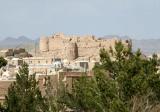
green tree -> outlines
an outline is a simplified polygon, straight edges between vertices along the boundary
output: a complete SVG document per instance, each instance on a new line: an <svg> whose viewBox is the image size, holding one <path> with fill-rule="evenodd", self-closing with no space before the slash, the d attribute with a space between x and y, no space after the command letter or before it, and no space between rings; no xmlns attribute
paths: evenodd
<svg viewBox="0 0 160 112"><path fill-rule="evenodd" d="M2 67L7 65L7 60L6 60L2 57L0 57L0 68L2 68ZM5 109L1 103L0 104L0 111L2 111L3 112Z"/></svg>
<svg viewBox="0 0 160 112"><path fill-rule="evenodd" d="M44 95L47 107L47 112L59 112L64 110L64 104L61 100L65 93L64 92L65 88L64 90L64 87L62 83L59 83L56 85L52 83L53 81L49 76L44 78L47 79L44 81L46 81L45 96ZM57 86L58 84L58 88Z"/></svg>
<svg viewBox="0 0 160 112"><path fill-rule="evenodd" d="M0 57L0 68L7 65L7 60L6 60L2 57Z"/></svg>
<svg viewBox="0 0 160 112"><path fill-rule="evenodd" d="M6 95L6 99L5 103L6 111L9 112L41 112L41 111L45 112L45 105L44 98L42 96L38 86L38 83L35 78L35 74L31 75L29 75L28 65L27 64L23 64L21 68L20 66L19 72L16 76L16 80L13 84L12 83L8 89L8 94Z"/></svg>
<svg viewBox="0 0 160 112"><path fill-rule="evenodd" d="M160 106L160 74L158 71L159 61L156 55L149 59L142 55L139 49L138 51L133 53L130 45L127 47L123 45L121 41L115 43L115 48L111 48L110 51L104 50L106 49L101 49L100 54L100 64L95 65L93 70L95 75L91 78L86 77L82 77L74 83L73 91L71 93L67 92L65 100L68 107L87 112L95 111L98 112L148 112L155 111L158 106Z"/></svg>
<svg viewBox="0 0 160 112"><path fill-rule="evenodd" d="M110 52L109 52L104 49L101 50L100 56L101 60L101 64L95 66L94 71L99 87L99 88L102 92L100 93L103 95L104 99L103 103L107 105L110 102L114 101L114 100L116 96L116 101L120 102L120 106L121 104L126 108L125 110L131 111L129 110L137 111L141 112L143 110L149 111L158 104L159 104L160 82L160 75L157 68L159 66L158 63L159 61L156 55L153 55L153 57L149 59L148 59L141 54L140 50L136 51L138 52L133 53L131 48L129 47L125 47L122 43L121 41L116 43L115 48L111 49ZM113 92L113 96L110 96L110 91L108 95L105 91L110 88L114 88L116 92ZM135 107L135 101L136 101L137 104L141 98L141 105L142 103L144 104L139 107L142 107L136 110ZM118 105L114 103L108 108L113 112L113 110L116 112L119 108L115 110L111 108L115 107L119 107L113 105ZM114 98L109 101L104 97ZM111 81L112 85L107 86ZM134 100L135 99L140 99L138 100ZM108 77L107 79L104 77ZM100 79L98 78L101 77Z"/></svg>
<svg viewBox="0 0 160 112"><path fill-rule="evenodd" d="M87 112L94 112L96 110L101 112L105 111L104 110L102 106L101 101L102 100L100 96L99 91L96 84L95 80L93 78L89 78L84 75L82 77L76 80L75 79L74 86L71 92L66 91L65 103L67 106L68 107L76 110Z"/></svg>

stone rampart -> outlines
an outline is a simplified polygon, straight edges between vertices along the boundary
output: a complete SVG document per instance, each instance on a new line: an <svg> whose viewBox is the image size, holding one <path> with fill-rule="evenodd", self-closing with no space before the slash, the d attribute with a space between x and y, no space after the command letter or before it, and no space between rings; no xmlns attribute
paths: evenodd
<svg viewBox="0 0 160 112"><path fill-rule="evenodd" d="M53 56L57 58L60 58L72 60L77 59L75 58L84 56L82 57L88 56L86 57L95 56L99 56L99 51L101 48L105 48L105 49L109 50L110 46L111 47L115 48L114 47L116 41L120 41L119 40L118 38L104 39L99 39L94 36L90 35L82 36L67 36L61 33L60 33L53 35L49 37L44 37L40 38L40 51L42 55L51 56ZM127 46L127 44L128 46L130 41L122 40L122 43Z"/></svg>

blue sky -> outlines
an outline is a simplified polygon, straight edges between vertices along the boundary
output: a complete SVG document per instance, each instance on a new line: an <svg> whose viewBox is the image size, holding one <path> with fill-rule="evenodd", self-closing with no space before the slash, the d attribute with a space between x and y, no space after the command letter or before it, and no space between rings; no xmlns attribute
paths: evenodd
<svg viewBox="0 0 160 112"><path fill-rule="evenodd" d="M7 36L17 37L23 35L27 36L31 38L36 38L40 36L50 35L56 32L63 32L66 34L76 34L78 35L93 34L97 36L110 35L127 35L133 38L137 39L160 38L160 0L0 0L0 38L9 37Z"/></svg>

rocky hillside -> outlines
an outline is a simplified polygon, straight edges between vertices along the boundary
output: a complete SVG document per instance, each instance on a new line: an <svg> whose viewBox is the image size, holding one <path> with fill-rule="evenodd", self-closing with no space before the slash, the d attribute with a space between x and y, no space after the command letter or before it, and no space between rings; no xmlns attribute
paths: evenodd
<svg viewBox="0 0 160 112"><path fill-rule="evenodd" d="M37 48L38 45L37 44L38 40L33 40L28 38L24 36L21 36L17 38L9 37L5 38L1 40L0 41L0 49L11 48L24 48L29 51L31 51L35 48L35 44Z"/></svg>

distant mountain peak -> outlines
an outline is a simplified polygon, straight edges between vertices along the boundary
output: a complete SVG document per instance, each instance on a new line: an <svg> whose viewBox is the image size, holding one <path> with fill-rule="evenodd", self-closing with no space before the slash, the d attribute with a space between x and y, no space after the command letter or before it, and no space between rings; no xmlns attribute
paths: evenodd
<svg viewBox="0 0 160 112"><path fill-rule="evenodd" d="M15 38L11 37L7 37L2 40L13 40Z"/></svg>
<svg viewBox="0 0 160 112"><path fill-rule="evenodd" d="M16 39L18 40L25 41L33 41L31 39L25 36L20 36Z"/></svg>
<svg viewBox="0 0 160 112"><path fill-rule="evenodd" d="M16 38L12 37L7 37L0 41L0 47L3 48L13 48L18 46L22 46L27 44L31 44L35 42L34 41L25 36L20 36Z"/></svg>

